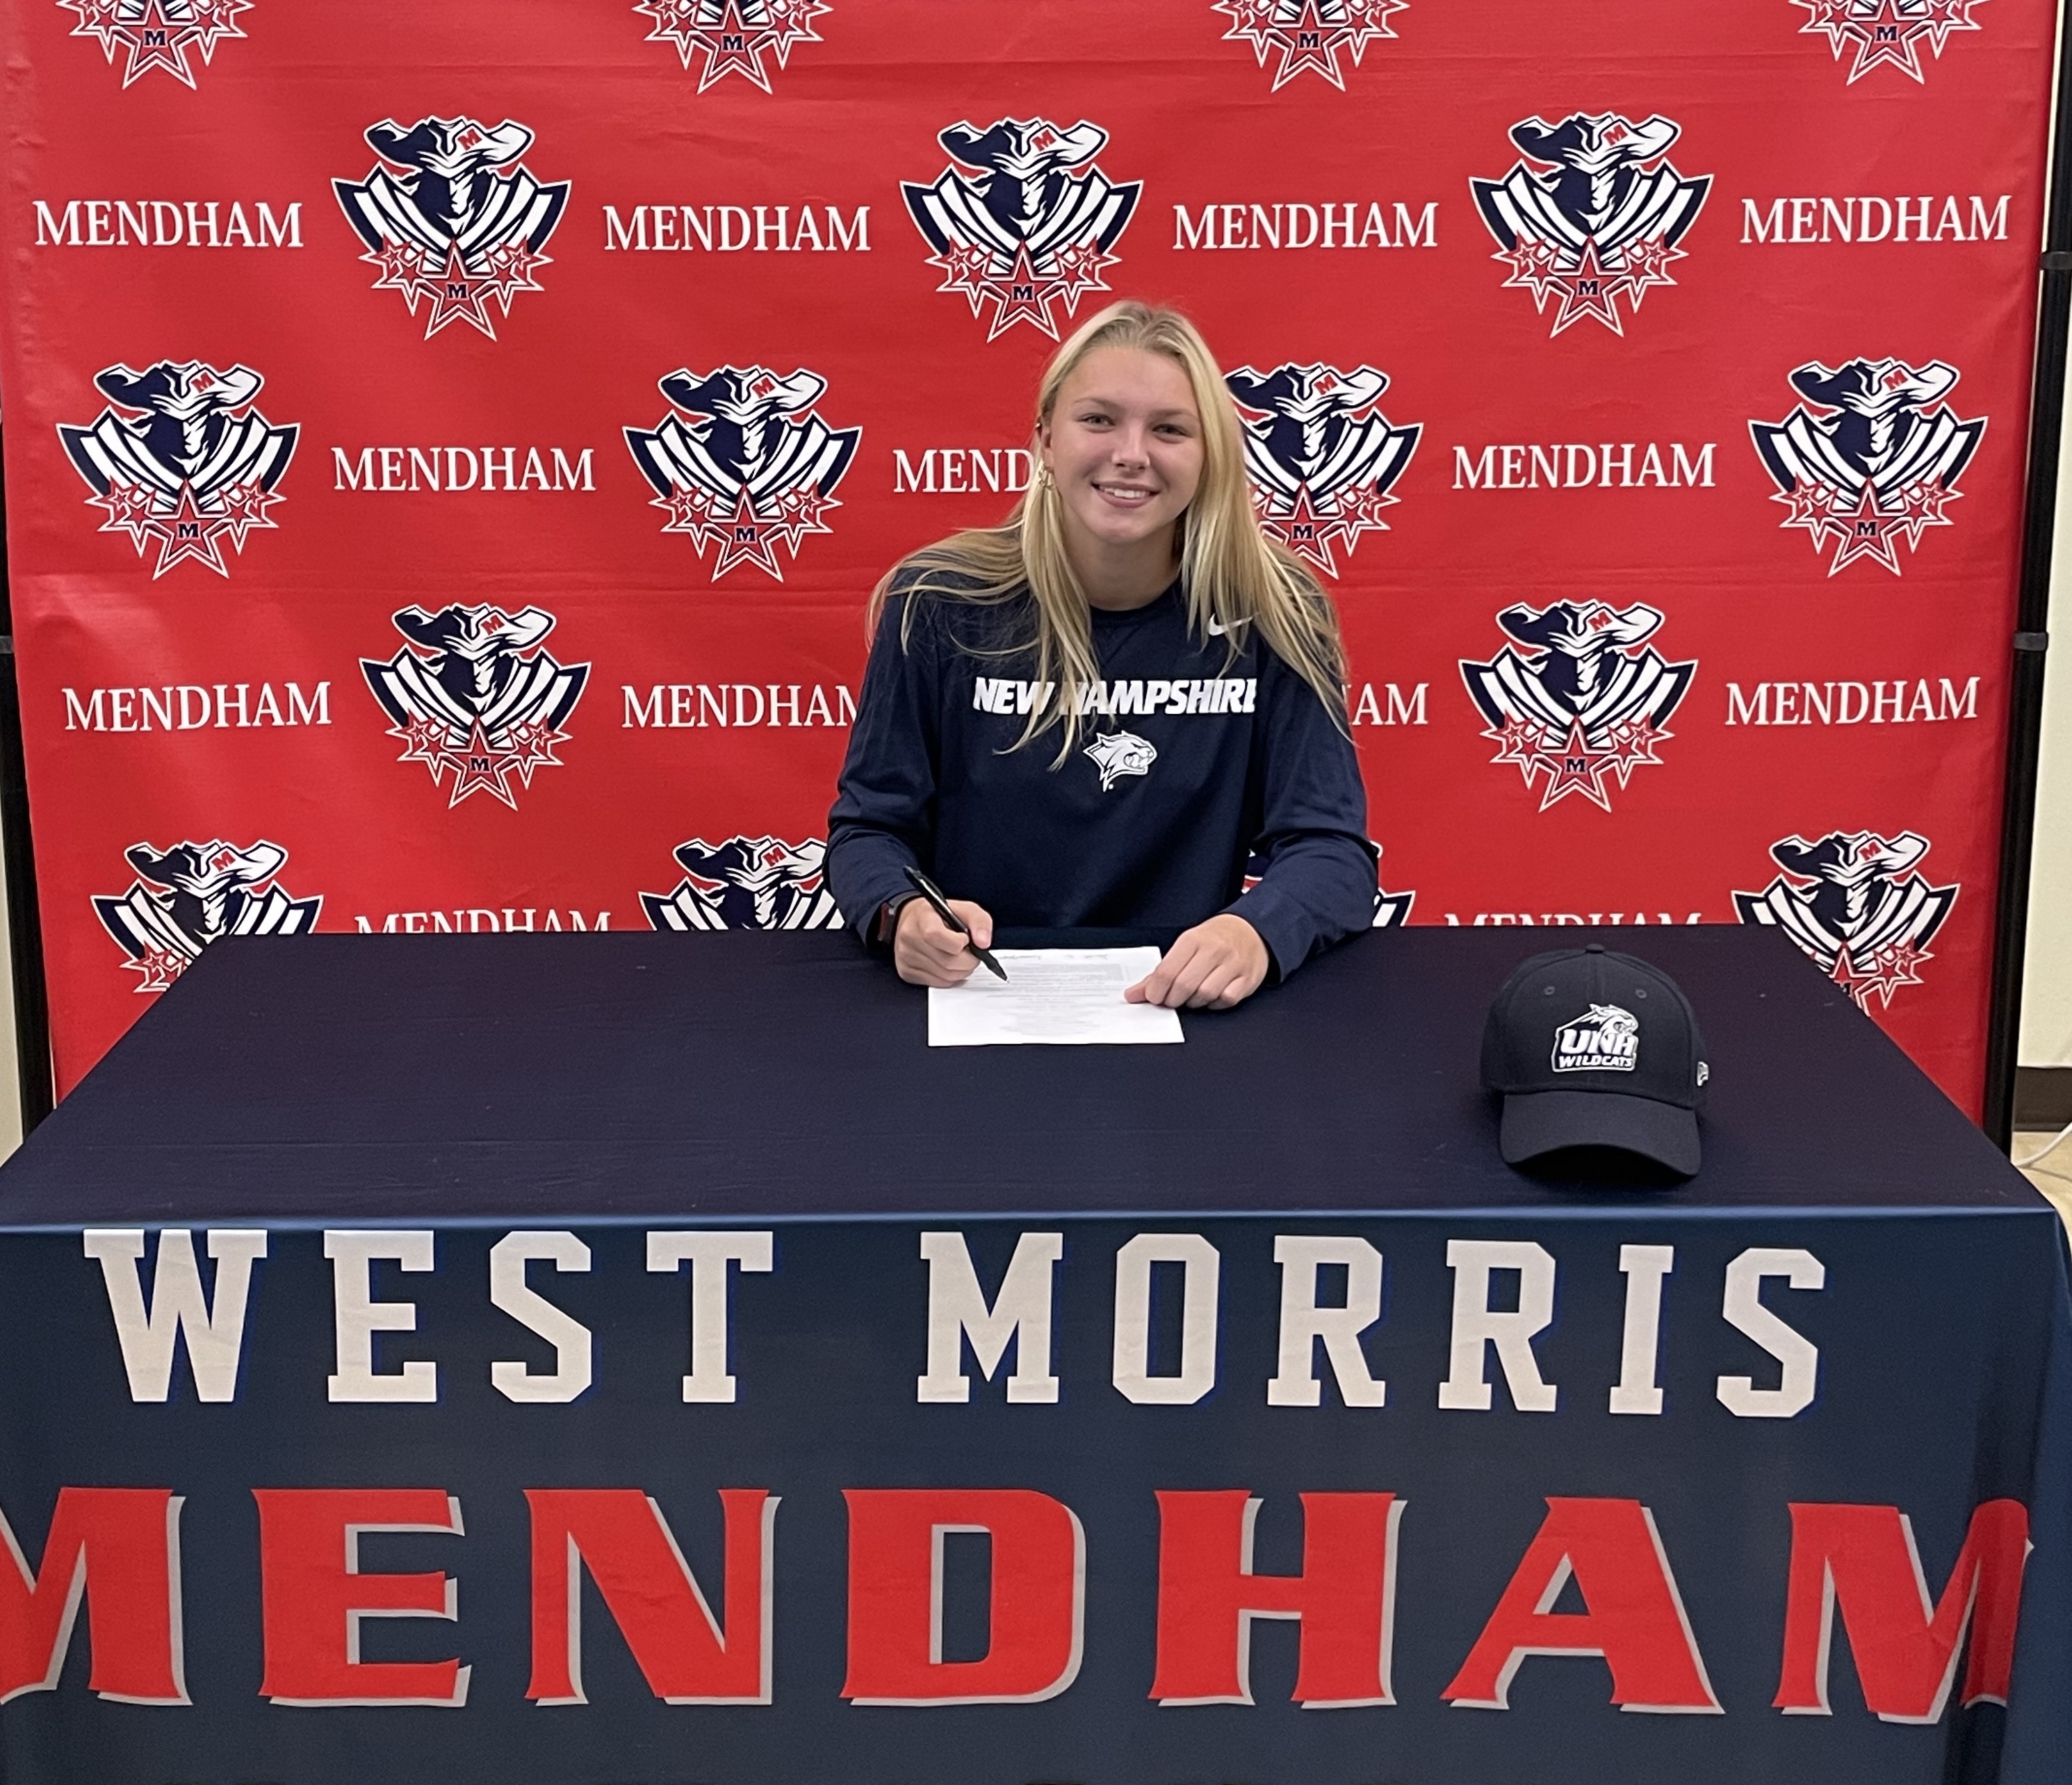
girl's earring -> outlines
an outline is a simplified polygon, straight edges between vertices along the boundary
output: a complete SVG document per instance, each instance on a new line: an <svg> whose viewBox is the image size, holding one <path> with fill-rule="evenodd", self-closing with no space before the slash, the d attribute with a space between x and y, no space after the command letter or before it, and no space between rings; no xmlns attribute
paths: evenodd
<svg viewBox="0 0 2072 1785"><path fill-rule="evenodd" d="M1052 487L1053 478L1051 470L1048 464L1039 461L1036 467L1035 479L1038 487L1046 491Z"/></svg>

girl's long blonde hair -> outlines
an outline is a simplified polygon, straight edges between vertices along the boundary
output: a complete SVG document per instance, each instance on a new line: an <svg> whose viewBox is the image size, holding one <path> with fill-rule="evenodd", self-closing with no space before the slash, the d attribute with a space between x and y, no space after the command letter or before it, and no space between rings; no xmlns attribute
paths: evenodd
<svg viewBox="0 0 2072 1785"><path fill-rule="evenodd" d="M1197 493L1178 520L1180 582L1190 631L1204 638L1219 629L1235 640L1237 627L1248 623L1315 692L1342 728L1346 722L1342 648L1336 609L1301 559L1264 533L1253 508L1237 410L1212 355L1194 325L1178 311L1128 299L1110 306L1087 320L1062 346L1042 375L1037 400L1038 432L1051 422L1062 388L1087 355L1102 348L1126 348L1165 354L1186 375L1202 425L1203 465ZM1100 680L1087 598L1066 552L1060 498L1050 477L1040 473L1001 526L963 532L914 553L894 566L873 590L866 623L874 636L894 588L981 604L1007 603L1026 588L1034 598L1036 682L1054 685L1057 697L1032 712L1015 748L1061 725L1060 763L1071 751L1080 730L1084 692ZM902 618L902 643L911 637L915 603L908 601ZM1026 640L1000 648L1002 656L1026 648Z"/></svg>

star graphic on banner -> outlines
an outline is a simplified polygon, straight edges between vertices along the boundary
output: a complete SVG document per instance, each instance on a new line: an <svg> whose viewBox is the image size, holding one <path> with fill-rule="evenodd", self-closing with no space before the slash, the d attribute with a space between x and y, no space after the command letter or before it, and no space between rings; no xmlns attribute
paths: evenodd
<svg viewBox="0 0 2072 1785"><path fill-rule="evenodd" d="M1902 574L1896 549L1896 537L1907 529L1904 516L1886 514L1880 508L1875 485L1867 479L1863 485L1856 506L1852 509L1835 511L1829 523L1842 535L1829 569L1831 577L1859 557L1868 557L1897 575Z"/></svg>
<svg viewBox="0 0 2072 1785"><path fill-rule="evenodd" d="M976 245L952 246L944 253L931 257L931 263L941 267L948 276L939 290L956 290L968 298L974 316L977 314L989 282L992 257L988 248Z"/></svg>
<svg viewBox="0 0 2072 1785"><path fill-rule="evenodd" d="M275 528L267 512L269 506L284 499L269 493L257 480L229 484L216 493L216 508L236 550L243 551L246 532L253 527Z"/></svg>
<svg viewBox="0 0 2072 1785"><path fill-rule="evenodd" d="M490 249L483 257L494 292L505 315L508 316L513 296L519 290L537 291L542 289L532 277L536 267L551 263L551 257L535 252L524 241L512 241Z"/></svg>
<svg viewBox="0 0 2072 1785"><path fill-rule="evenodd" d="M668 496L650 499L650 505L665 509L671 515L663 530L700 533L713 525L718 506L709 494L698 488L678 487Z"/></svg>
<svg viewBox="0 0 2072 1785"><path fill-rule="evenodd" d="M146 948L141 956L123 964L141 973L142 981L134 989L139 993L153 993L166 990L190 964L186 956L177 951L155 945Z"/></svg>
<svg viewBox="0 0 2072 1785"><path fill-rule="evenodd" d="M1662 761L1654 751L1656 742L1674 734L1658 730L1644 714L1642 717L1606 728L1605 756L1609 767L1617 772L1622 788L1629 784L1633 768L1644 765L1660 766Z"/></svg>
<svg viewBox="0 0 2072 1785"><path fill-rule="evenodd" d="M1919 47L1924 41L1939 58L1952 31L1980 30L1971 10L1984 0L1881 0L1868 10L1869 0L1792 0L1810 14L1799 31L1825 35L1833 58L1839 62L1846 48L1853 52L1848 80L1852 84L1877 67L1890 64L1918 83L1925 80Z"/></svg>
<svg viewBox="0 0 2072 1785"><path fill-rule="evenodd" d="M1283 52L1272 84L1276 93L1303 72L1316 72L1341 91L1344 84L1337 58L1337 49L1353 35L1342 27L1326 27L1315 0L1303 0L1295 21L1270 25L1262 35L1263 45Z"/></svg>
<svg viewBox="0 0 2072 1785"><path fill-rule="evenodd" d="M1856 58L1848 78L1851 84L1876 67L1888 63L1919 83L1924 77L1919 59L1918 40L1929 33L1927 23L1903 13L1898 0L1880 0L1875 14L1865 19L1852 19L1843 34L1857 44Z"/></svg>
<svg viewBox="0 0 2072 1785"><path fill-rule="evenodd" d="M1556 275L1550 282L1563 295L1563 302L1551 333L1556 336L1585 315L1595 317L1618 335L1623 333L1615 301L1617 291L1630 285L1623 274L1605 272L1597 258L1594 240L1586 240L1575 272Z"/></svg>
<svg viewBox="0 0 2072 1785"><path fill-rule="evenodd" d="M1590 748L1579 719L1572 722L1568 734L1559 752L1547 752L1541 760L1551 775L1539 809L1544 812L1571 792L1581 792L1607 812L1611 809L1602 782L1610 766L1601 753Z"/></svg>
<svg viewBox="0 0 2072 1785"><path fill-rule="evenodd" d="M191 89L196 84L184 51L190 43L199 44L205 34L191 24L174 25L167 20L161 0L146 0L140 17L117 25L115 39L127 47L128 58L122 83L125 88L154 68L162 68Z"/></svg>
<svg viewBox="0 0 2072 1785"><path fill-rule="evenodd" d="M505 735L511 765L520 775L524 785L529 788L532 772L537 766L562 766L553 753L553 745L566 740L566 735L545 722L518 721L508 727Z"/></svg>
<svg viewBox="0 0 2072 1785"><path fill-rule="evenodd" d="M1779 524L1782 529L1803 528L1811 533L1816 550L1823 544L1835 507L1835 492L1827 485L1806 479L1795 479L1792 490L1774 493L1770 500L1787 504L1790 512L1786 521Z"/></svg>
<svg viewBox="0 0 2072 1785"><path fill-rule="evenodd" d="M428 339L455 320L465 321L493 340L495 335L485 299L495 290L495 280L469 271L457 243L450 247L444 270L421 282L421 287L433 301L425 339Z"/></svg>
<svg viewBox="0 0 2072 1785"><path fill-rule="evenodd" d="M787 543L795 555L804 537L809 533L825 533L832 531L819 517L828 509L841 505L837 500L821 493L814 485L804 484L781 491L775 499L779 516L779 524L783 530Z"/></svg>
<svg viewBox="0 0 2072 1785"><path fill-rule="evenodd" d="M689 68L694 51L705 56L697 89L702 93L730 73L740 74L765 93L772 91L763 54L772 55L779 70L787 66L791 50L797 43L823 41L812 27L812 19L832 10L823 0L762 0L760 6L750 5L755 20L751 23L738 0L727 0L716 9L709 0L640 0L632 9L656 20L647 41L669 41L676 47L684 67Z"/></svg>
<svg viewBox="0 0 2072 1785"><path fill-rule="evenodd" d="M191 485L183 480L175 507L171 514L155 516L147 524L147 530L162 541L159 558L153 573L154 581L183 559L194 558L223 577L228 574L217 541L219 535L229 529L230 522L204 513L195 501Z"/></svg>
<svg viewBox="0 0 2072 1785"><path fill-rule="evenodd" d="M1388 530L1388 524L1381 517L1384 510L1400 500L1364 483L1340 493L1337 498L1336 519L1349 552L1356 548L1360 537L1364 532Z"/></svg>
<svg viewBox="0 0 2072 1785"><path fill-rule="evenodd" d="M1676 282L1668 275L1667 268L1675 261L1687 257L1684 251L1672 247L1659 237L1644 237L1628 245L1621 257L1634 310L1637 313L1646 289L1652 286L1672 286Z"/></svg>
<svg viewBox="0 0 2072 1785"><path fill-rule="evenodd" d="M430 718L414 717L400 728L392 728L388 734L405 741L406 747L399 761L423 761L430 767L435 785L442 776L442 760L446 751L447 729L443 722Z"/></svg>
<svg viewBox="0 0 2072 1785"><path fill-rule="evenodd" d="M1313 505L1307 483L1298 484L1293 504L1286 512L1269 516L1265 523L1270 533L1292 550L1330 576L1338 575L1330 546L1330 536L1337 529L1334 520L1320 518Z"/></svg>
<svg viewBox="0 0 2072 1785"><path fill-rule="evenodd" d="M1903 940L1875 952L1865 978L1879 993L1882 1006L1889 1007L1893 993L1901 986L1923 984L1915 968L1931 957L1927 952L1918 949Z"/></svg>
<svg viewBox="0 0 2072 1785"><path fill-rule="evenodd" d="M396 289L403 291L409 312L413 315L423 287L425 273L430 261L422 249L413 244L389 242L379 250L360 257L363 261L376 267L380 274L372 289Z"/></svg>
<svg viewBox="0 0 2072 1785"><path fill-rule="evenodd" d="M1506 287L1523 286L1531 290L1536 306L1542 306L1558 275L1560 255L1553 245L1542 239L1521 236L1514 249L1498 251L1492 257L1511 269L1511 277L1506 281Z"/></svg>
<svg viewBox="0 0 2072 1785"><path fill-rule="evenodd" d="M479 718L473 724L465 747L458 752L449 751L445 759L457 772L449 804L450 810L478 791L488 791L512 809L516 810L516 801L507 783L513 765L507 752L492 747Z"/></svg>
<svg viewBox="0 0 2072 1785"><path fill-rule="evenodd" d="M1005 282L993 282L988 290L996 303L995 315L989 329L989 340L995 339L1017 322L1029 321L1054 340L1058 335L1050 312L1050 302L1060 294L1058 281L1037 275L1026 242L1018 246L1013 268Z"/></svg>
<svg viewBox="0 0 2072 1785"><path fill-rule="evenodd" d="M1264 68L1271 51L1281 52L1272 87L1276 93L1304 72L1315 72L1342 92L1345 84L1337 53L1343 49L1359 66L1370 40L1396 35L1386 20L1408 4L1408 0L1216 0L1211 9L1224 14L1233 21L1223 40L1248 42L1260 67Z"/></svg>
<svg viewBox="0 0 2072 1785"><path fill-rule="evenodd" d="M148 486L111 479L105 494L87 497L87 504L104 508L108 516L98 530L101 532L127 531L139 557L145 551L149 522L156 511L159 496Z"/></svg>
<svg viewBox="0 0 2072 1785"><path fill-rule="evenodd" d="M733 515L713 524L708 531L718 541L719 550L713 574L715 582L740 562L751 562L779 582L783 580L775 548L783 529L781 523L767 522L759 516L745 487L739 494Z"/></svg>
<svg viewBox="0 0 2072 1785"><path fill-rule="evenodd" d="M1543 728L1530 720L1514 716L1507 718L1502 727L1483 734L1500 744L1497 761L1522 762L1537 752Z"/></svg>
<svg viewBox="0 0 2072 1785"><path fill-rule="evenodd" d="M1962 491L1946 487L1938 478L1913 485L1901 492L1900 516L1906 532L1910 549L1918 549L1922 532L1928 527L1954 524L1944 512L1947 504L1960 497Z"/></svg>

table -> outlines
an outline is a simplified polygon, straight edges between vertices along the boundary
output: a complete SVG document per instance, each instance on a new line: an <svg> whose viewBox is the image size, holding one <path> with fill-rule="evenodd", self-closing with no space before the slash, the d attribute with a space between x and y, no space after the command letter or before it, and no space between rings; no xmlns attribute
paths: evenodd
<svg viewBox="0 0 2072 1785"><path fill-rule="evenodd" d="M1585 936L1422 928L1362 937L1234 1013L1188 1015L1184 1047L928 1051L923 999L838 935L253 938L213 946L0 1172L0 1498L18 1554L0 1575L1 1771L9 1783L649 1785L837 1779L858 1785L1439 1785L2060 1780L2072 1738L2066 1248L2050 1209L1837 989L1768 932L1704 927L1602 933L1675 976L1700 1013L1714 1067L1703 1171L1687 1185L1584 1183L1504 1167L1475 1063L1486 1002L1525 953Z"/></svg>

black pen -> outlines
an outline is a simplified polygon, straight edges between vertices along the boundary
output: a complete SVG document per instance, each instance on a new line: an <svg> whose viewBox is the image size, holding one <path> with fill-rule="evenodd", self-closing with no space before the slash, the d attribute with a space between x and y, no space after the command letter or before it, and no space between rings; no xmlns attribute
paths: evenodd
<svg viewBox="0 0 2072 1785"><path fill-rule="evenodd" d="M1003 981L1008 979L1004 969L992 954L972 940L968 925L955 914L942 891L917 867L909 865L904 870L906 878L917 890L929 903L940 919L952 928L966 936L966 947L979 961Z"/></svg>

